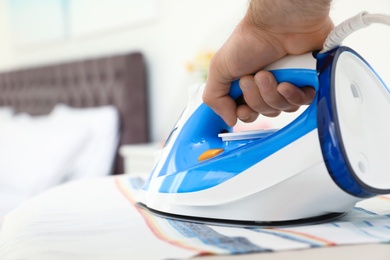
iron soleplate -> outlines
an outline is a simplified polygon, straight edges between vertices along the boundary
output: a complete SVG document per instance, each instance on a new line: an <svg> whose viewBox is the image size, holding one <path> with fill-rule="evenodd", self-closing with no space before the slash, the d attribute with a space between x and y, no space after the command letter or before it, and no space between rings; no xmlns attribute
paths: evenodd
<svg viewBox="0 0 390 260"><path fill-rule="evenodd" d="M168 219L196 223L201 224L205 224L230 227L240 227L247 228L251 227L258 228L265 228L286 227L310 225L325 223L330 221L335 220L345 215L348 212L336 213L331 213L319 216L302 219L283 221L245 221L235 220L221 219L207 218L187 216L169 213L164 212L153 209L148 207L144 204L138 201L135 205L141 208L156 216Z"/></svg>

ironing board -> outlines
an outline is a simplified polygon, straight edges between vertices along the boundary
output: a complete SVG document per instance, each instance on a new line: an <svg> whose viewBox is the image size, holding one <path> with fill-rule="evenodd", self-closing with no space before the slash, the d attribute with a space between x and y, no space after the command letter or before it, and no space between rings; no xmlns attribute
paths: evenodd
<svg viewBox="0 0 390 260"><path fill-rule="evenodd" d="M390 254L390 235L388 231L390 224L390 196L384 196L362 202L351 212L342 218L325 224L270 229L223 227L169 220L154 216L133 205L136 191L144 180L138 176L121 175L90 180L72 182L55 188L27 202L6 216L0 235L0 259L7 259L146 259L186 259L194 257L204 259L282 259L286 257L290 259L342 259L350 259L355 256L364 257L375 255L375 259L387 259Z"/></svg>

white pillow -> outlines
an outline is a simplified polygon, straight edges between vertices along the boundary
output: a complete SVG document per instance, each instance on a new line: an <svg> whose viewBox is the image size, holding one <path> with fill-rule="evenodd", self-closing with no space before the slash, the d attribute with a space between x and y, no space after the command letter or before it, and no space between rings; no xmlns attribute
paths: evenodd
<svg viewBox="0 0 390 260"><path fill-rule="evenodd" d="M0 126L4 123L11 119L13 117L14 113L13 109L9 107L0 107Z"/></svg>
<svg viewBox="0 0 390 260"><path fill-rule="evenodd" d="M12 209L23 201L65 181L102 176L110 174L119 138L119 118L117 110L110 106L95 108L81 109L71 108L64 105L57 105L50 115L32 117L26 114L19 114L13 117L13 112L8 109L0 110L0 216Z"/></svg>
<svg viewBox="0 0 390 260"><path fill-rule="evenodd" d="M68 175L68 180L81 179L103 176L111 174L112 167L119 139L119 114L115 107L111 106L107 106L94 108L73 108L60 104L55 107L52 113L53 120L56 121L65 123L71 127L75 126L83 128L89 133L89 141L78 153L78 159L74 162L72 170Z"/></svg>
<svg viewBox="0 0 390 260"><path fill-rule="evenodd" d="M0 189L3 192L8 191L9 196L4 195L0 197L0 206L6 204L11 208L13 203L10 204L10 199L15 198L15 204L24 200L62 182L62 181L69 172L70 168L78 157L78 153L88 141L90 137L88 132L85 128L74 126L70 127L64 123L54 122L50 116L32 117L25 115L20 115L10 119L7 123L2 125L0 129Z"/></svg>

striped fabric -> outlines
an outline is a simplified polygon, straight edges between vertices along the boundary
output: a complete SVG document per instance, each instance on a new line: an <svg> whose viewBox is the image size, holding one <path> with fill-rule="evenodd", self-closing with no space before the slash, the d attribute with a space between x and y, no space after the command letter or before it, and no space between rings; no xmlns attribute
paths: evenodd
<svg viewBox="0 0 390 260"><path fill-rule="evenodd" d="M116 184L120 191L129 201L131 206L135 207L144 220L145 226L155 235L156 239L164 241L170 246L174 245L180 251L186 250L193 252L193 256L200 255L235 254L243 254L259 252L268 252L303 249L369 243L390 243L390 196L381 196L360 202L353 210L342 217L327 223L278 228L242 227L231 227L194 223L177 220L167 219L151 214L147 211L134 205L136 192L141 186L143 182L138 176L128 178L116 178Z"/></svg>

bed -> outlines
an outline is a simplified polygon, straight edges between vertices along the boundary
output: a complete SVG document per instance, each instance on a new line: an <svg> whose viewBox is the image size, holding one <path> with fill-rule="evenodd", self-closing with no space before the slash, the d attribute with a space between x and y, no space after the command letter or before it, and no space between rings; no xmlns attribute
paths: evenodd
<svg viewBox="0 0 390 260"><path fill-rule="evenodd" d="M27 68L21 68L0 72L0 163L0 191L3 203L0 203L0 216L17 204L51 187L73 179L100 177L104 175L116 175L124 173L124 163L118 151L120 147L127 144L144 143L149 142L149 135L147 71L143 53L134 52L60 63L43 65ZM15 192L15 186L24 190Z"/></svg>

